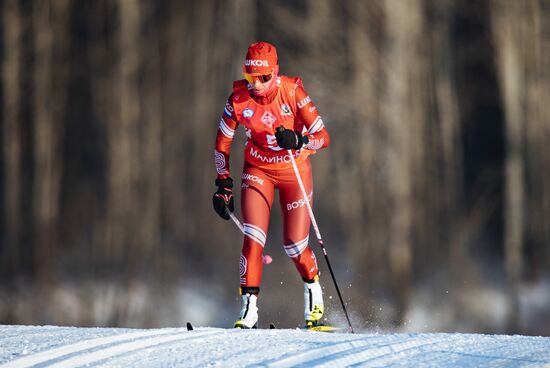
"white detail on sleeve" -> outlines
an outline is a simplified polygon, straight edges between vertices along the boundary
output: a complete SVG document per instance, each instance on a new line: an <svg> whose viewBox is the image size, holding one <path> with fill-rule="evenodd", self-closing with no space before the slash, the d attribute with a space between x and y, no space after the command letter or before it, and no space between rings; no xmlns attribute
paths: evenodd
<svg viewBox="0 0 550 368"><path fill-rule="evenodd" d="M316 150L320 149L324 146L325 140L324 142L324 138L320 138L322 139L311 139L307 145L306 144L305 148L311 150Z"/></svg>
<svg viewBox="0 0 550 368"><path fill-rule="evenodd" d="M225 122L223 118L220 121L219 128L222 133L227 137L232 139L234 137L235 131L235 130L230 128Z"/></svg>
<svg viewBox="0 0 550 368"><path fill-rule="evenodd" d="M216 169L217 173L221 175L228 174L230 174L229 173L226 167L226 160L224 155L220 152L216 150L214 152L214 157Z"/></svg>
<svg viewBox="0 0 550 368"><path fill-rule="evenodd" d="M318 116L314 121L308 130L309 135L310 134L313 134L318 132L324 128L324 124L320 116Z"/></svg>

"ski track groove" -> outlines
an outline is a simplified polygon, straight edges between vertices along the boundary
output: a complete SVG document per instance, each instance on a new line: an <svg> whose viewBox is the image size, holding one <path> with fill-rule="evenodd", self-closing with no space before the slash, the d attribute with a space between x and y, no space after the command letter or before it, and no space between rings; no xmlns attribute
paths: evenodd
<svg viewBox="0 0 550 368"><path fill-rule="evenodd" d="M271 367L275 368L280 367L295 366L312 361L310 358L321 359L329 355L347 350L351 345L353 349L354 344L358 344L364 346L374 342L370 339L375 339L380 336L370 336L366 338L358 338L336 343L324 343L320 346L305 352L288 356L284 356L281 358L272 360L262 363L267 367Z"/></svg>
<svg viewBox="0 0 550 368"><path fill-rule="evenodd" d="M329 349L333 345L348 344L353 341L362 339L358 338L343 342L324 342L315 343L304 341L300 341L299 335L288 339L290 340L285 343L293 345L297 349L309 349L305 352L297 353L295 349L292 353L287 352L281 357L264 360L252 363L248 363L242 364L246 367L273 367L282 366L280 367L296 366L292 362L296 360L296 356L301 356L305 355L309 356L313 353L318 353L323 350ZM272 336L276 338L277 334L282 331L291 331L300 334L327 334L323 332L304 331L300 329L274 329L270 331L274 334ZM249 351L263 357L270 354L269 351L271 346L268 340L265 345ZM231 358L237 357L247 352L246 350L242 350L231 355ZM322 346L318 347L320 343ZM292 354L291 357L287 355Z"/></svg>
<svg viewBox="0 0 550 368"><path fill-rule="evenodd" d="M26 328L24 329L26 330L22 331L14 327L10 327L15 330L13 333L3 334L0 338L0 342L9 340L15 337L21 338L25 336L27 336L32 337L37 335L37 332L31 327ZM52 327L47 329L51 330L49 329L54 329L57 331L70 332L74 330L76 330L76 328L72 327L65 327L61 328L57 327ZM46 333L50 331L48 331L42 331L39 333ZM7 327L5 326L0 326L1 327Z"/></svg>
<svg viewBox="0 0 550 368"><path fill-rule="evenodd" d="M307 363L320 367L346 366L364 361L371 361L388 354L399 354L404 351L420 346L427 345L424 340L416 341L419 340L413 337L409 337L403 341L395 341L388 344L378 344L366 350L364 346L354 347L331 356L327 358L308 361Z"/></svg>
<svg viewBox="0 0 550 368"><path fill-rule="evenodd" d="M476 356L485 356L492 359L497 358L514 362L545 363L550 363L549 361L535 360L525 357L525 350L523 349L517 348L517 351L514 350L513 352L515 356L509 357L503 356L503 353L507 353L510 354L511 352L508 344L499 341L499 345L493 345L491 349L485 348L483 352L479 352L474 354L468 353L462 353L463 355ZM536 342L531 342L531 348L535 343ZM542 348L541 351L545 351ZM550 357L550 354L547 355Z"/></svg>
<svg viewBox="0 0 550 368"><path fill-rule="evenodd" d="M408 360L411 355L407 353L414 349L420 349L437 344L438 342L419 343L421 342L413 344L399 343L394 345L408 345L408 347L396 351L392 349L392 345L387 346L387 349L382 349L376 356L372 357L373 353L372 350L360 352L336 359L320 365L318 367L345 366L362 366L371 364L377 367L384 367L389 366L390 363L396 360L402 360L405 355L410 355L406 357Z"/></svg>
<svg viewBox="0 0 550 368"><path fill-rule="evenodd" d="M536 359L525 355L525 351L530 351L528 355L533 355L533 345L537 346L537 350L540 342L528 337L518 337L524 343L520 346L516 345L511 347L508 339L492 336L483 336L477 342L474 349L473 344L470 340L461 340L456 348L456 345L453 350L446 350L436 351L432 352L444 355L447 362L450 356L457 356L461 365L467 365L462 362L468 361L470 366L478 366L478 365L500 367L505 366L517 367L520 363L524 366L550 367L550 353L546 354L548 360ZM541 353L545 351L544 347L540 346ZM531 349L525 349L525 344L531 347ZM472 363L474 357L477 365ZM453 340L458 339L454 336Z"/></svg>
<svg viewBox="0 0 550 368"><path fill-rule="evenodd" d="M264 347L260 345L255 347L243 347L236 351L232 351L230 355L224 353L223 357L219 357L219 361L212 363L212 360L197 362L196 364L190 365L190 367L201 368L207 366L213 366L211 365L226 367L252 367L256 368L261 367L269 367L265 360L260 360L252 362L250 361L246 362L234 362L234 358L237 357L250 356L252 361L255 357L253 356L258 353L262 354ZM293 329L274 329L269 331L269 338L273 338L277 339L278 333L285 331L289 331L303 333L304 331ZM259 331L265 329L251 330L228 329L228 332L236 335L241 334L256 333ZM269 351L271 346L267 340L267 350L264 354L270 354ZM295 340L291 340L292 342L285 341L285 345L291 344ZM305 342L301 342L305 345L309 345L312 343ZM226 340L225 335L223 340ZM252 339L254 337L248 337ZM286 365L287 368L290 365Z"/></svg>
<svg viewBox="0 0 550 368"><path fill-rule="evenodd" d="M501 367L505 366L516 367L519 365L524 366L532 366L550 368L550 365L543 365L549 363L549 361L534 359L527 357L507 357L494 351L505 349L509 349L508 344L493 337L481 337L482 342L478 341L475 344L475 348L482 350L480 353L459 351L466 348L472 348L473 344L471 340L451 335L443 335L438 341L426 344L414 351L406 357L407 361L414 361L416 367L435 367L439 366L466 367ZM348 366L352 367L367 366L369 363L377 367L389 367L393 365L402 365L403 357L398 354L390 354L371 361L364 360ZM437 349L426 349L427 346L432 346L437 345ZM453 360L453 356L459 358ZM445 350L446 345L449 349ZM510 354L510 350L506 350Z"/></svg>
<svg viewBox="0 0 550 368"><path fill-rule="evenodd" d="M478 358L483 360L487 360L500 367L504 363L509 363L513 365L511 366L516 366L520 363L524 363L549 364L544 367L550 367L550 363L548 361L540 360L536 360L525 358L505 357L500 355L478 354L459 352L452 352L446 351L445 354L451 354L458 355L462 357L474 358ZM501 363L496 361L503 361Z"/></svg>
<svg viewBox="0 0 550 368"><path fill-rule="evenodd" d="M107 347L98 351L91 351L86 353L71 357L60 362L48 366L54 368L73 368L88 365L92 363L101 364L101 361L117 356L160 345L173 343L177 341L186 341L199 339L211 335L220 333L217 331L208 331L200 333L194 333L190 334L190 331L185 330L177 333L166 336L158 336L147 338L143 338L138 340Z"/></svg>
<svg viewBox="0 0 550 368"><path fill-rule="evenodd" d="M154 331L141 331L119 334L84 340L76 343L42 351L23 357L15 359L0 365L0 368L14 368L29 367L58 359L62 357L91 350L103 346L109 346L114 343L123 343L126 341L177 333L177 329L162 329Z"/></svg>
<svg viewBox="0 0 550 368"><path fill-rule="evenodd" d="M175 341L168 341L153 345L140 348L141 352L144 356L134 355L134 351L126 351L116 355L118 361L116 362L118 366L127 367L139 366L148 367L155 366L155 362L148 363L147 360L150 356L145 350L154 347L156 348L161 347L178 347L173 343L178 343L183 340L186 341L191 341L195 342L205 335L212 335L214 339L219 337L221 339L226 338L225 334L241 333L241 331L236 329L227 330L219 329L214 330L209 328L210 333L202 333L199 335L191 336L188 338ZM94 362L94 365L110 367L113 364L107 359L102 359ZM195 328L191 333L196 334L197 332L202 330L202 328ZM197 365L199 368L209 364L204 362Z"/></svg>
<svg viewBox="0 0 550 368"><path fill-rule="evenodd" d="M206 366L237 367L261 367L266 366L260 361L250 362L254 360L254 355L263 350L256 347L237 347L229 354L225 354L222 356L210 356L207 361L196 362L193 364L189 365L189 367L197 368L201 368ZM239 358L240 357L249 357L249 362L237 363L235 362L235 358ZM211 361L215 358L214 362Z"/></svg>

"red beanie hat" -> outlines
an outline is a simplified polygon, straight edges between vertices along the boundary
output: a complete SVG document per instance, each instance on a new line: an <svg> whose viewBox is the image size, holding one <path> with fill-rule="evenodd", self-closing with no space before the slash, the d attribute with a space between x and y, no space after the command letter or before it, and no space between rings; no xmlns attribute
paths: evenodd
<svg viewBox="0 0 550 368"><path fill-rule="evenodd" d="M250 45L247 52L244 64L243 71L248 74L268 74L272 72L277 65L278 61L277 52L275 46L266 42L258 42Z"/></svg>

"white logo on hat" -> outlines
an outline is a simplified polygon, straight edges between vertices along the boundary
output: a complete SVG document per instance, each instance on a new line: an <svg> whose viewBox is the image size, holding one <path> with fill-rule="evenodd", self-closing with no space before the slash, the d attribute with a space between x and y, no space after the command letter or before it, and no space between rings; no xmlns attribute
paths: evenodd
<svg viewBox="0 0 550 368"><path fill-rule="evenodd" d="M263 66L265 67L269 67L269 65L268 60L249 59L246 59L244 64L246 65L244 66L255 66L259 67Z"/></svg>

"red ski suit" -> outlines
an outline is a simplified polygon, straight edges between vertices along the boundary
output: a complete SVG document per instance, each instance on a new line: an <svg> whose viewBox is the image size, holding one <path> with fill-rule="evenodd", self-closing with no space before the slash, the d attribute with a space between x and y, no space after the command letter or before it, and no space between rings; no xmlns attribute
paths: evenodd
<svg viewBox="0 0 550 368"><path fill-rule="evenodd" d="M275 134L276 128L282 125L287 129L298 131L309 138L309 143L300 149L292 151L310 201L313 195L311 168L308 156L329 145L330 137L316 108L304 88L300 78L280 76L276 79L277 89L266 98L261 99L253 95L246 80L235 81L220 122L216 140L215 161L218 179L229 178L229 159L231 145L236 128L240 124L244 126L248 139L245 146L245 162L242 175L241 196L241 204L245 236L240 261L240 280L241 288L259 288L261 283L262 269L262 253L266 242L271 206L273 201L275 187L279 190L280 201L283 217L283 239L285 252L293 260L298 271L305 281L311 281L318 273L317 263L313 252L308 243L310 220L301 190L297 181L288 152L277 145Z"/></svg>

